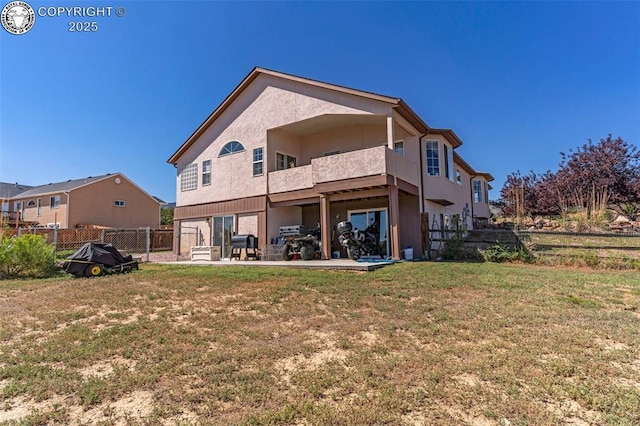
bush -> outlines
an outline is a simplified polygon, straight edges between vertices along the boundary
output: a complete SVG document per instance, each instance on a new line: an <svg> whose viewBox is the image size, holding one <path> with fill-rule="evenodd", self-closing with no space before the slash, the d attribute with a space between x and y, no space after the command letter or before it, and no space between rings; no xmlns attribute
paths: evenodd
<svg viewBox="0 0 640 426"><path fill-rule="evenodd" d="M501 244L496 244L480 252L484 260L488 262L495 262L497 263L519 261L528 262L532 261L531 255L527 252L525 248L521 247L514 249L512 249Z"/></svg>
<svg viewBox="0 0 640 426"><path fill-rule="evenodd" d="M23 235L23 236L11 238L3 238L0 242L0 277L4 278L19 277L34 277L36 278L49 276L53 274L56 268L55 261L55 249L53 245L48 245L44 237L36 235Z"/></svg>

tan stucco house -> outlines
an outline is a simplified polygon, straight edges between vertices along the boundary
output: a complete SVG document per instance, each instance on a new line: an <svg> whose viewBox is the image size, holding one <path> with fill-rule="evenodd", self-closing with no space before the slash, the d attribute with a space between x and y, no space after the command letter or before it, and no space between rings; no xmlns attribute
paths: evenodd
<svg viewBox="0 0 640 426"><path fill-rule="evenodd" d="M223 258L229 251L229 234L255 234L261 245L277 239L280 226L301 224L309 227L322 226L322 258L329 258L333 250L340 250L334 230L338 222L348 219L361 229L373 220L379 223L383 242L392 258L399 258L402 249L412 246L419 256L426 250L424 236L430 226L448 223L455 214L464 219L470 229L476 219L489 218L487 194L492 175L476 171L454 151L463 143L452 130L430 128L402 99L370 93L256 67L174 153L167 161L177 168L177 193L174 220L176 232L175 249L185 254L193 244L221 246Z"/></svg>
<svg viewBox="0 0 640 426"><path fill-rule="evenodd" d="M32 187L19 186L18 184L0 184L0 191L3 187L8 194L10 188L21 188L21 190L13 190L11 196L3 200L3 214L11 221L36 224L40 226L67 228L75 228L82 225L95 225L118 228L159 227L160 217L160 202L150 195L121 173L114 173L54 183Z"/></svg>

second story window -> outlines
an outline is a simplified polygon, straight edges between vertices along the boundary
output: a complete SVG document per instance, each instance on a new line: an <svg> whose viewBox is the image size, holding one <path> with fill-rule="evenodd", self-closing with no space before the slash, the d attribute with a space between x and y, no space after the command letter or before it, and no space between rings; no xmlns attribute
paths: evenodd
<svg viewBox="0 0 640 426"><path fill-rule="evenodd" d="M473 199L474 203L483 203L483 197L485 192L483 189L483 181L478 179L474 179L472 183L473 187Z"/></svg>
<svg viewBox="0 0 640 426"><path fill-rule="evenodd" d="M404 156L404 143L401 139L401 141L396 141L394 144L394 151L399 154L399 155Z"/></svg>
<svg viewBox="0 0 640 426"><path fill-rule="evenodd" d="M276 170L282 170L290 168L296 167L297 163L297 161L296 157L280 153L276 153Z"/></svg>
<svg viewBox="0 0 640 426"><path fill-rule="evenodd" d="M41 200L39 197L37 200L36 210L36 214L39 218L41 215Z"/></svg>
<svg viewBox="0 0 640 426"><path fill-rule="evenodd" d="M210 185L211 183L211 160L204 160L202 164L202 184L203 186Z"/></svg>
<svg viewBox="0 0 640 426"><path fill-rule="evenodd" d="M259 148L255 148L253 151L253 176L258 176L263 174L263 148L261 147Z"/></svg>
<svg viewBox="0 0 640 426"><path fill-rule="evenodd" d="M242 144L238 141L231 141L224 145L219 154L219 156L223 156L228 155L239 152L243 152L244 148Z"/></svg>
<svg viewBox="0 0 640 426"><path fill-rule="evenodd" d="M440 172L439 153L438 141L426 141L426 151L427 173L430 176L440 176Z"/></svg>
<svg viewBox="0 0 640 426"><path fill-rule="evenodd" d="M126 204L124 200L114 200L114 206L117 207L125 207L125 203Z"/></svg>
<svg viewBox="0 0 640 426"><path fill-rule="evenodd" d="M445 176L447 179L451 179L452 177L451 175L452 171L450 167L448 159L449 157L450 149L447 145L443 145L444 157L444 164Z"/></svg>
<svg viewBox="0 0 640 426"><path fill-rule="evenodd" d="M56 209L60 207L60 196L58 195L54 196L53 195L50 199L50 208L52 209Z"/></svg>
<svg viewBox="0 0 640 426"><path fill-rule="evenodd" d="M185 191L197 189L198 171L198 166L196 162L185 167L180 174L180 190Z"/></svg>
<svg viewBox="0 0 640 426"><path fill-rule="evenodd" d="M456 182L458 185L462 185L462 178L460 169L456 169Z"/></svg>

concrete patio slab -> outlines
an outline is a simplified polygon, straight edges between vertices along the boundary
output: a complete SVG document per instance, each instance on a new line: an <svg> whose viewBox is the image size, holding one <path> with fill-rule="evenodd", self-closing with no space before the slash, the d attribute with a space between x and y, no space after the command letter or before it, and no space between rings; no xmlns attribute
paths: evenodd
<svg viewBox="0 0 640 426"><path fill-rule="evenodd" d="M354 271L372 271L394 263L396 262L392 260L386 260L382 261L378 260L369 262L365 261L355 261L348 259L333 259L329 260L316 260L306 261L302 260L282 261L249 261L235 260L231 261L227 260L215 261L187 261L155 262L155 263L171 265L210 266L216 267L233 266L266 267L278 267L289 268L312 269L339 270Z"/></svg>

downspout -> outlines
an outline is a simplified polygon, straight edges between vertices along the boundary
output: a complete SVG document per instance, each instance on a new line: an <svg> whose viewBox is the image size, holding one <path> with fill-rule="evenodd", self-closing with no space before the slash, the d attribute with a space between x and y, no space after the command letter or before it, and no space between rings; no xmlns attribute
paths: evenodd
<svg viewBox="0 0 640 426"><path fill-rule="evenodd" d="M422 146L423 138L429 135L427 128L427 132L423 135L419 137L419 151L420 159L419 164L420 162L420 173L421 199L420 203L421 213L426 212L424 202L425 198L424 193L424 182L423 159L423 153Z"/></svg>
<svg viewBox="0 0 640 426"><path fill-rule="evenodd" d="M471 210L472 226L473 228L475 224L474 217L475 219L474 210L474 205L475 203L473 193L473 179L478 176L476 173L475 175L471 175L469 179L470 185L470 202Z"/></svg>
<svg viewBox="0 0 640 426"><path fill-rule="evenodd" d="M424 184L423 161L423 152L422 148L423 138L426 134L419 137L419 161L420 183L420 188L419 192L420 196L420 212L421 214L425 212L424 199Z"/></svg>
<svg viewBox="0 0 640 426"><path fill-rule="evenodd" d="M70 207L70 192L63 192L67 197L67 207L66 220L65 229L69 229L69 218L71 210Z"/></svg>

